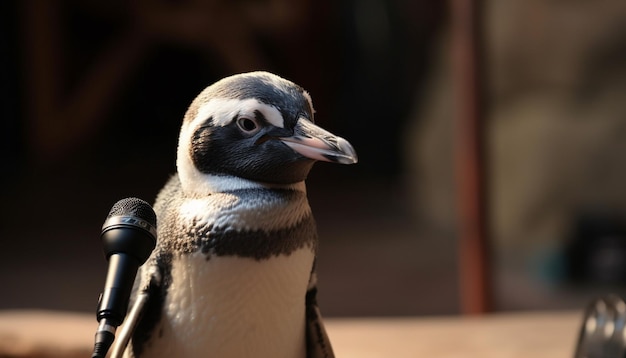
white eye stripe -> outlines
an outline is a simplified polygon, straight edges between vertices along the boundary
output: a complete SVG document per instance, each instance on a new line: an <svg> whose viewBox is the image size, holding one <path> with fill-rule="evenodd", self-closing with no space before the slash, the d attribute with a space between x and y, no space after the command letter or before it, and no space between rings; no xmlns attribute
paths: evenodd
<svg viewBox="0 0 626 358"><path fill-rule="evenodd" d="M284 128L284 120L280 111L276 108L253 99L240 100L236 99L213 99L200 107L196 115L191 124L192 127L196 127L211 117L215 126L224 126L230 124L235 116L246 116L252 118L256 118L255 111L259 111L265 118L268 123L279 128Z"/></svg>
<svg viewBox="0 0 626 358"><path fill-rule="evenodd" d="M284 128L284 120L281 113L277 108L261 103L257 101L258 105L259 105L256 109L264 116L268 123L276 127Z"/></svg>

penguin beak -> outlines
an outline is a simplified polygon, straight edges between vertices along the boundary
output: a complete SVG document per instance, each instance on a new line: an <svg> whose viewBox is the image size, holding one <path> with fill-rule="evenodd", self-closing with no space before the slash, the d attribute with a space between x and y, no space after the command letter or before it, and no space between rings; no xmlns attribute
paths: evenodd
<svg viewBox="0 0 626 358"><path fill-rule="evenodd" d="M293 136L277 138L287 145L293 150L303 156L311 159L342 164L355 164L358 160L355 150L348 141L325 130L308 120L301 118L295 126Z"/></svg>

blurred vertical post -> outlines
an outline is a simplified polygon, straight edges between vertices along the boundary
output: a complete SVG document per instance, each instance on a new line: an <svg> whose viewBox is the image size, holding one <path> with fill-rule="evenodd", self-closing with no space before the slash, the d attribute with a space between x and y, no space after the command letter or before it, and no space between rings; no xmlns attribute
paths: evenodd
<svg viewBox="0 0 626 358"><path fill-rule="evenodd" d="M455 117L455 157L457 192L460 224L459 249L459 269L461 301L461 311L465 314L480 314L492 310L492 290L487 219L484 144L484 82L482 78L482 41L481 0L451 0L452 52L452 70L454 85Z"/></svg>

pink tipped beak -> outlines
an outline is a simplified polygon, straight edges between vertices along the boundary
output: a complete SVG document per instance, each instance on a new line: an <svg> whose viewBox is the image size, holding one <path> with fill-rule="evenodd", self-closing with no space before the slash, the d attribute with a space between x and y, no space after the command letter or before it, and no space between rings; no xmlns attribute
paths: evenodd
<svg viewBox="0 0 626 358"><path fill-rule="evenodd" d="M286 137L277 138L298 153L310 159L330 162L342 164L352 164L357 163L358 159L355 151L351 144L346 140L327 131L305 119L300 119L296 126L294 136Z"/></svg>

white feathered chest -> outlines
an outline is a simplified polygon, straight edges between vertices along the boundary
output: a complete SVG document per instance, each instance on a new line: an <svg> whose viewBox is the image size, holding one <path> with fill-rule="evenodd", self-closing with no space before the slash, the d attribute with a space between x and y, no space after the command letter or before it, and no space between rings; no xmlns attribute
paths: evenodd
<svg viewBox="0 0 626 358"><path fill-rule="evenodd" d="M247 189L215 194L202 198L175 199L180 192L174 184L170 184L158 199L155 208L166 221L160 223L159 235L168 238L158 244L153 262L160 264L159 271L165 271L167 285L160 320L153 329L154 333L143 349L143 353L152 357L193 357L208 352L217 357L305 357L305 297L313 265L317 236L305 192L290 190ZM157 260L160 253L167 253L167 262Z"/></svg>

